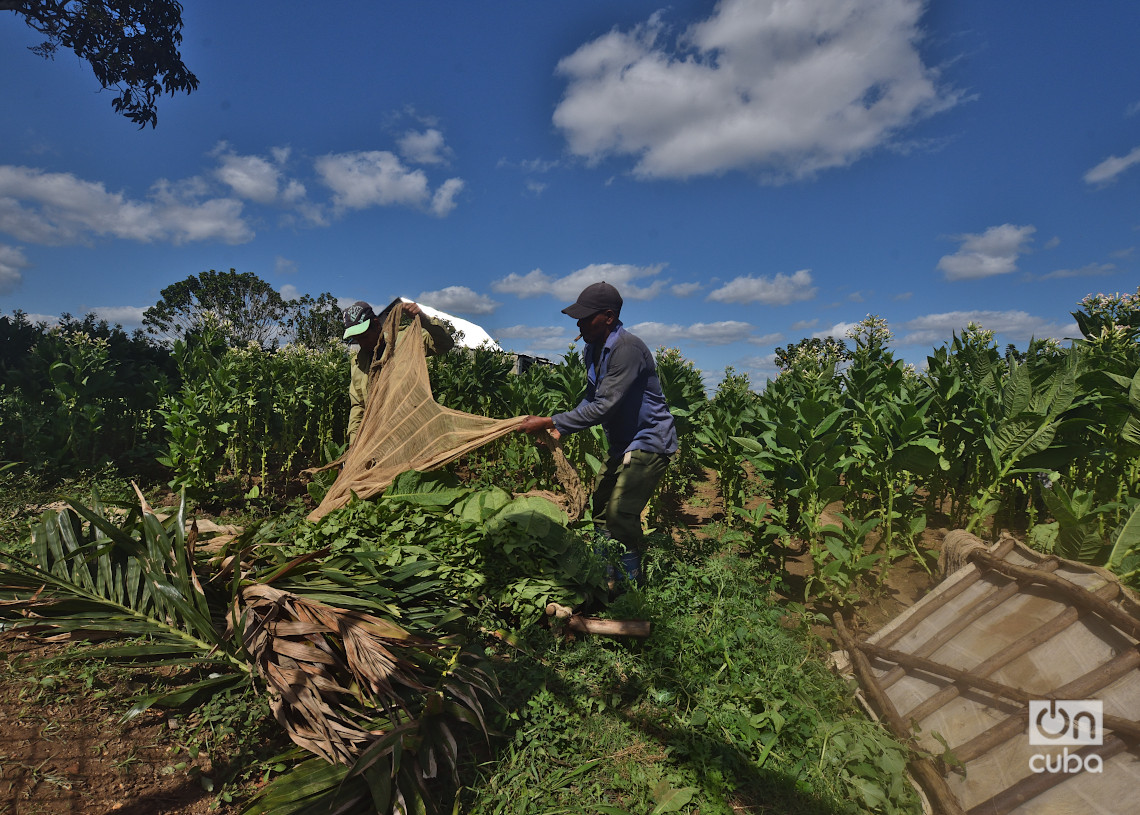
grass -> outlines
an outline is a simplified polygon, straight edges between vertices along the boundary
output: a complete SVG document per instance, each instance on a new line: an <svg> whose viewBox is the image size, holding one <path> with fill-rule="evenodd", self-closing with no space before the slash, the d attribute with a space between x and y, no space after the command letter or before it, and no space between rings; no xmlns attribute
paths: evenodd
<svg viewBox="0 0 1140 815"><path fill-rule="evenodd" d="M508 690L499 724L503 735L495 756L479 765L463 797L463 811L493 815L568 812L584 813L773 812L818 815L865 812L919 812L918 799L904 777L905 751L855 708L850 688L827 668L825 646L802 626L792 630L771 589L772 578L757 562L727 549L690 559L680 549L659 550L650 570L657 574L644 594L626 594L612 610L613 616L649 618L654 634L644 642L601 639L568 640L555 631L532 629L519 650L501 654L500 681Z"/></svg>

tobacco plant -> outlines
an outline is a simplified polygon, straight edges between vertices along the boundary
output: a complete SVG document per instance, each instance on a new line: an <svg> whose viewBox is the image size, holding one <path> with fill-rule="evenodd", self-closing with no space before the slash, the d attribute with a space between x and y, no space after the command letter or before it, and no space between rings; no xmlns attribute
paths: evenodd
<svg viewBox="0 0 1140 815"><path fill-rule="evenodd" d="M806 592L810 596L814 595L813 587L818 586L822 595L840 606L849 606L859 599L858 586L889 553L867 551L867 535L880 524L881 518L872 518L862 521L858 521L842 513L836 513L841 524L826 524L821 527L822 544L810 549L814 568L808 578Z"/></svg>
<svg viewBox="0 0 1140 815"><path fill-rule="evenodd" d="M201 500L211 493L226 459L226 450L235 422L240 393L230 377L226 362L225 338L207 328L202 334L174 344L174 353L182 383L180 390L166 398L159 410L164 419L167 432L167 451L157 460L173 472L171 487L186 490L192 498Z"/></svg>
<svg viewBox="0 0 1140 815"><path fill-rule="evenodd" d="M243 348L228 348L224 336L208 326L200 333L173 344L182 386L164 400L160 409L167 435L166 453L158 460L173 471L172 487L187 489L195 500L204 500L218 493L217 481L227 477L243 481L242 488L248 490L256 477L260 483L259 492L265 494L306 467L320 464L325 446L343 443L347 417L347 361L341 348L332 345L321 351L293 345L266 350L254 345Z"/></svg>
<svg viewBox="0 0 1140 815"><path fill-rule="evenodd" d="M707 398L700 371L675 348L659 348L655 355L658 376L667 405L674 418L678 436L678 447L651 503L651 510L668 523L673 522L679 514L684 501L694 494L696 483L703 478L695 435Z"/></svg>
<svg viewBox="0 0 1140 815"><path fill-rule="evenodd" d="M849 411L840 402L837 384L833 378L805 381L782 376L766 388L760 400L756 422L761 431L753 437L734 437L733 442L740 447L765 485L769 496L776 505L786 507L789 528L810 544L818 543L820 534L820 514L827 505L842 498L845 492L839 478L849 461L846 436Z"/></svg>
<svg viewBox="0 0 1140 815"><path fill-rule="evenodd" d="M12 317L0 316L0 435L0 458L25 460L36 471L53 473L65 469L97 467L109 462L133 466L150 455L158 434L153 408L167 388L168 378L173 372L168 353L140 336L129 336L118 326L113 327L91 315L80 321L64 314L59 325L33 324L18 311Z"/></svg>
<svg viewBox="0 0 1140 815"><path fill-rule="evenodd" d="M967 531L975 531L1002 506L999 496L1011 476L1049 471L1048 458L1044 456L1065 424L1064 415L1072 406L1077 396L1075 358L1070 354L1070 362L1059 369L1046 381L1035 387L1028 367L1013 363L1010 374L1001 391L994 422L985 431L982 437L990 456L981 458L979 469L979 489L970 502L974 511L965 527Z"/></svg>
<svg viewBox="0 0 1140 815"><path fill-rule="evenodd" d="M916 561L929 572L926 554L918 550L917 539L926 525L926 515L917 488L928 485L931 475L949 469L940 444L925 419L930 401L918 392L917 380L881 346L864 347L861 343L844 375L846 405L850 412L849 433L850 457L845 469L845 504L849 512L881 521L880 544L888 565L904 550L895 544L898 537L914 553ZM883 567L880 578L887 574Z"/></svg>
<svg viewBox="0 0 1140 815"><path fill-rule="evenodd" d="M745 465L745 456L735 438L755 433L755 424L758 418L758 398L751 390L747 375L736 374L731 366L725 370L724 377L712 399L700 410L693 435L697 463L714 471L717 476L717 488L727 513L734 507L743 507L751 493Z"/></svg>

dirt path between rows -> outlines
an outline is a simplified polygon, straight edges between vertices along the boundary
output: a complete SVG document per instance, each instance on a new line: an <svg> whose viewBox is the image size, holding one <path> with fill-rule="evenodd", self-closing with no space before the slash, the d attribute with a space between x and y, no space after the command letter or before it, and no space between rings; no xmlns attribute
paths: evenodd
<svg viewBox="0 0 1140 815"><path fill-rule="evenodd" d="M7 815L61 815L65 813L136 815L158 814L201 815L209 811L214 796L205 790L201 781L174 767L182 760L176 752L167 717L152 711L125 725L117 723L123 710L112 702L123 688L104 687L96 680L92 684L32 667L32 663L58 654L64 648L9 634L0 635L0 813Z"/></svg>

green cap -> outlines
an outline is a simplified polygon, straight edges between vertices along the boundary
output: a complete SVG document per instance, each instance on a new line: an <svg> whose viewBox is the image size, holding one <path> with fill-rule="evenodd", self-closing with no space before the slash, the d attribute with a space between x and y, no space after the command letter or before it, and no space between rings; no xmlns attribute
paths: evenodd
<svg viewBox="0 0 1140 815"><path fill-rule="evenodd" d="M371 306L366 301L357 301L343 311L343 318L346 327L342 338L346 340L366 332L375 316Z"/></svg>

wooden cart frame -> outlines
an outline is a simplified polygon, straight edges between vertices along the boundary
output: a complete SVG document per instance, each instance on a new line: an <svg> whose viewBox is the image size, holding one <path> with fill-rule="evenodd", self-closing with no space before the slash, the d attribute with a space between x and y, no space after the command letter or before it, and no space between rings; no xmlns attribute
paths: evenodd
<svg viewBox="0 0 1140 815"><path fill-rule="evenodd" d="M962 531L947 534L943 551L961 564L930 593L874 635L860 641L837 614L834 620L841 644L872 705L896 737L916 748L911 770L938 810L949 815L1059 814L1106 815L1139 811L1135 798L1140 779L1140 605L1109 571L1040 554L1006 536L991 548ZM1028 705L1035 700L1067 702L1094 700L1103 706L1101 731L1093 734L1097 743L1064 745L1065 736L1090 734L1066 731L1058 744L1031 745Z"/></svg>

